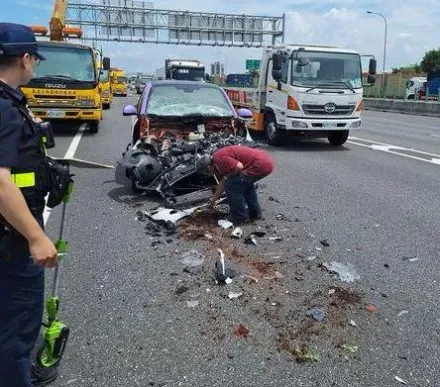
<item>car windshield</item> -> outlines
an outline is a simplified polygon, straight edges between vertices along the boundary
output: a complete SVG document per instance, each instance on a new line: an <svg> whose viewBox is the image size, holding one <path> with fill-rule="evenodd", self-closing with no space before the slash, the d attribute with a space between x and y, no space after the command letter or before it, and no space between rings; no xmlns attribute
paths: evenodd
<svg viewBox="0 0 440 387"><path fill-rule="evenodd" d="M209 117L233 117L234 113L230 104L223 92L218 88L205 86L201 83L195 83L193 84L157 85L150 92L147 108L147 115L168 116L177 116L177 117L202 115Z"/></svg>
<svg viewBox="0 0 440 387"><path fill-rule="evenodd" d="M95 68L93 54L91 49L75 47L52 46L40 45L39 47L39 51L46 59L45 61L41 61L39 66L35 68L34 79L46 77L65 77L67 82L69 78L80 81L95 81Z"/></svg>
<svg viewBox="0 0 440 387"><path fill-rule="evenodd" d="M180 68L176 68L173 70L173 74L172 79L179 80L199 81L203 81L204 79L204 69L202 68L198 69Z"/></svg>
<svg viewBox="0 0 440 387"><path fill-rule="evenodd" d="M346 53L303 51L299 51L294 59L292 63L292 77L291 81L292 85L297 86L315 87L316 86L324 87L333 85L337 83L344 84L352 88L362 88L362 74L360 57L358 54Z"/></svg>
<svg viewBox="0 0 440 387"><path fill-rule="evenodd" d="M123 76L118 76L117 79L117 83L121 83L119 84L125 83L127 82L127 78Z"/></svg>

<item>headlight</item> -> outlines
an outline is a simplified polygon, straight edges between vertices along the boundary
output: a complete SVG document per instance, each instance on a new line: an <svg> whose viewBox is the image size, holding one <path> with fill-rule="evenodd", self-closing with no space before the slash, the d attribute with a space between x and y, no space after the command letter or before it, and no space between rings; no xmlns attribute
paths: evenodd
<svg viewBox="0 0 440 387"><path fill-rule="evenodd" d="M291 123L293 128L308 128L308 127L307 123L300 121L294 120L293 119Z"/></svg>
<svg viewBox="0 0 440 387"><path fill-rule="evenodd" d="M76 106L79 107L94 107L95 105L95 104L94 100L90 99L78 99L76 103Z"/></svg>
<svg viewBox="0 0 440 387"><path fill-rule="evenodd" d="M363 121L359 120L354 122L350 125L350 128L357 128L361 127L362 123L362 122Z"/></svg>

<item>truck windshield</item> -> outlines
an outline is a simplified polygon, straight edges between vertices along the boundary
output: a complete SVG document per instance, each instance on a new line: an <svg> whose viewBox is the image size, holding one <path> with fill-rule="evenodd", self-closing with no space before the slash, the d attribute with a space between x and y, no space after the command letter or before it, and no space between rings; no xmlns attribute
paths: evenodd
<svg viewBox="0 0 440 387"><path fill-rule="evenodd" d="M117 83L121 84L123 83L127 83L127 78L123 76L119 76L118 78L117 76Z"/></svg>
<svg viewBox="0 0 440 387"><path fill-rule="evenodd" d="M205 72L203 68L176 68L172 70L172 75L173 73L172 79L179 80L199 81L203 81L204 80Z"/></svg>
<svg viewBox="0 0 440 387"><path fill-rule="evenodd" d="M39 51L46 59L45 61L41 61L39 66L35 68L34 79L50 77L65 77L67 82L69 78L78 81L95 81L96 77L94 59L92 51L86 48L81 48L74 46L70 47L60 46L55 46L39 45Z"/></svg>
<svg viewBox="0 0 440 387"><path fill-rule="evenodd" d="M362 74L360 54L327 52L303 51L299 51L292 61L292 74L291 81L292 85L297 86L313 87L317 86L322 87L334 87L338 82L340 88L344 83L354 89L362 87Z"/></svg>

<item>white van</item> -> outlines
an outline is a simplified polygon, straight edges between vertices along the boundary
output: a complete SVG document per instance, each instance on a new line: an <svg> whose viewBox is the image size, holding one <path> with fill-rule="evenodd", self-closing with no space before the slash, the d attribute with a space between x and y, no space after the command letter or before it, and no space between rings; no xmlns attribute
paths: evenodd
<svg viewBox="0 0 440 387"><path fill-rule="evenodd" d="M427 78L425 77L412 77L406 82L405 99L408 100L413 100L415 99L415 95L420 88L422 87L425 82L427 82Z"/></svg>

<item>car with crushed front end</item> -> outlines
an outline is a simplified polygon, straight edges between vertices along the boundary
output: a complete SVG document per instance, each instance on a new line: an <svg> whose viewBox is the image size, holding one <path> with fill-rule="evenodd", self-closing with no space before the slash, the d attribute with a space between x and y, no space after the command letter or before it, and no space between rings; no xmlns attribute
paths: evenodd
<svg viewBox="0 0 440 387"><path fill-rule="evenodd" d="M195 201L209 194L217 182L217 177L200 174L195 170L196 161L205 154L211 154L221 147L246 143L247 146L254 144L248 133L246 124L252 116L252 112L246 109L236 111L224 90L213 84L198 82L169 80L171 81L154 81L147 83L137 105L126 105L123 110L123 116L133 116L132 131L132 138L117 165L116 172L117 181L121 182L121 177L129 181L134 192L139 193L155 193L170 205L183 201Z"/></svg>

